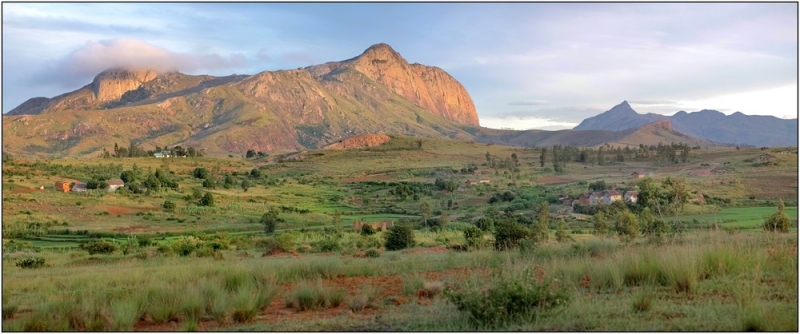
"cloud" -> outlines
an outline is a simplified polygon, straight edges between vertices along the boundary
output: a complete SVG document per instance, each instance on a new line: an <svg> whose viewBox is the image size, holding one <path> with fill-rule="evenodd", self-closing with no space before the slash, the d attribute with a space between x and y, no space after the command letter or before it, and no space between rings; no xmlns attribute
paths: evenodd
<svg viewBox="0 0 800 334"><path fill-rule="evenodd" d="M627 101L631 104L650 105L674 105L678 103L674 101L662 100L629 100L631 101Z"/></svg>
<svg viewBox="0 0 800 334"><path fill-rule="evenodd" d="M549 102L544 100L525 100L523 101L517 101L508 103L509 106L531 106L544 105L549 104Z"/></svg>
<svg viewBox="0 0 800 334"><path fill-rule="evenodd" d="M241 54L234 54L227 56L216 54L201 54L177 53L148 43L139 39L122 38L110 40L89 41L83 46L61 59L34 78L35 82L61 82L65 87L79 83L85 83L86 80L107 69L116 67L129 68L149 68L161 72L177 71L186 72L193 72L199 70L218 70L242 68L248 66L248 59Z"/></svg>
<svg viewBox="0 0 800 334"><path fill-rule="evenodd" d="M575 123L554 121L550 119L533 117L518 117L514 116L498 117L488 116L490 117L479 117L480 125L487 128L502 129L527 130L533 129L554 130L571 129L578 125Z"/></svg>

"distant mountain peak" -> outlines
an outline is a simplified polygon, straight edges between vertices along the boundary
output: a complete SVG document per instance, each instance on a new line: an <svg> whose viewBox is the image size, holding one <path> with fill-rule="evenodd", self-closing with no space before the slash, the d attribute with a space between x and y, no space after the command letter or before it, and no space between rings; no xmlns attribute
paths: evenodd
<svg viewBox="0 0 800 334"><path fill-rule="evenodd" d="M627 101L623 101L623 102L615 106L608 111L607 110L608 113L617 114L638 114L630 105Z"/></svg>
<svg viewBox="0 0 800 334"><path fill-rule="evenodd" d="M407 63L407 61L396 51L389 45L385 43L379 43L371 46L364 51L361 55L355 58L367 59L370 61L374 61L379 62L388 61L392 59Z"/></svg>

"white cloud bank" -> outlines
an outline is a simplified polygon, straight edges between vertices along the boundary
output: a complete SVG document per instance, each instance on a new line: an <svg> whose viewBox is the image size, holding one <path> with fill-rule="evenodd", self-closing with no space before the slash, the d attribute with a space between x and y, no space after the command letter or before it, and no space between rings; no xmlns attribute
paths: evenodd
<svg viewBox="0 0 800 334"><path fill-rule="evenodd" d="M498 129L528 130L532 129L549 130L556 130L571 129L578 125L577 123L564 122L554 121L549 119L529 117L523 117L509 116L507 117L479 117L480 125L484 127Z"/></svg>

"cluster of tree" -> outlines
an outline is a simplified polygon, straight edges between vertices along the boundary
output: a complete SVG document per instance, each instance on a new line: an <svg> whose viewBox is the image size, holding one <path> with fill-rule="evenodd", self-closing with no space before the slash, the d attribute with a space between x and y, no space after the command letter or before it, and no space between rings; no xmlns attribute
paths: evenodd
<svg viewBox="0 0 800 334"><path fill-rule="evenodd" d="M498 158L492 155L488 152L486 152L487 165L492 168L506 168L510 169L514 171L518 171L519 162L518 157L516 153L512 153L511 156L503 159ZM477 167L474 168L477 170Z"/></svg>
<svg viewBox="0 0 800 334"><path fill-rule="evenodd" d="M262 158L267 156L269 155L264 152L260 151L257 152L252 149L251 149L246 152L246 158L250 159L251 158L257 158L255 157Z"/></svg>
<svg viewBox="0 0 800 334"><path fill-rule="evenodd" d="M478 168L476 165L472 164L469 165L469 166L462 168L461 167L460 173L463 174L474 174L475 171L479 169Z"/></svg>
<svg viewBox="0 0 800 334"><path fill-rule="evenodd" d="M611 188L610 185L607 185L604 180L600 180L593 183L588 184L588 188L590 191L597 192L606 190Z"/></svg>
<svg viewBox="0 0 800 334"><path fill-rule="evenodd" d="M440 178L437 178L434 183L437 189L442 190L444 190L450 192L457 190L458 186L457 182L453 180L449 180L445 181Z"/></svg>
<svg viewBox="0 0 800 334"><path fill-rule="evenodd" d="M125 190L137 194L143 192L142 187L144 187L147 193L156 192L160 191L163 188L169 188L175 190L179 189L179 185L174 179L173 175L174 173L160 169L156 169L155 172L146 173L139 168L136 164L133 164L132 169L121 172L119 177L125 184Z"/></svg>
<svg viewBox="0 0 800 334"><path fill-rule="evenodd" d="M389 195L393 195L397 196L400 200L404 200L409 197L411 197L415 200L419 200L421 194L430 194L430 186L431 185L417 182L402 182L395 185L394 188L389 190Z"/></svg>
<svg viewBox="0 0 800 334"><path fill-rule="evenodd" d="M574 212L591 215L601 212L608 216L616 215L620 210L629 210L635 213L639 213L646 209L661 216L676 214L681 212L684 206L688 201L691 195L690 189L683 178L666 177L659 186L652 178L647 177L639 181L637 184L639 191L637 202L633 203L621 201L614 201L610 205L600 204L589 206L574 204ZM599 181L590 185L590 189L595 190L605 186L604 181Z"/></svg>
<svg viewBox="0 0 800 334"><path fill-rule="evenodd" d="M563 171L567 162L572 162L603 165L618 162L623 162L627 159L633 159L639 161L652 161L658 163L686 163L689 159L691 148L689 145L681 143L672 143L668 145L660 143L657 145L652 145L646 146L641 144L637 147L632 148L628 146L624 147L613 147L607 144L597 148L579 148L571 146L554 145L550 150L551 151L553 167L556 172ZM539 158L540 166L544 168L548 158L548 148L541 148Z"/></svg>
<svg viewBox="0 0 800 334"><path fill-rule="evenodd" d="M120 147L115 141L114 146L114 150L113 154L109 152L104 148L101 157L106 158L116 158L139 157L151 157L158 152L169 152L170 156L177 157L201 157L205 155L202 149L197 151L194 147L184 148L181 146L175 146L171 148L156 146L154 150L145 150L132 142L131 141L128 148Z"/></svg>
<svg viewBox="0 0 800 334"><path fill-rule="evenodd" d="M502 193L497 193L492 196L489 200L488 203L493 204L493 203L502 202L508 202L513 201L516 197L516 196L513 192L509 191L506 191Z"/></svg>

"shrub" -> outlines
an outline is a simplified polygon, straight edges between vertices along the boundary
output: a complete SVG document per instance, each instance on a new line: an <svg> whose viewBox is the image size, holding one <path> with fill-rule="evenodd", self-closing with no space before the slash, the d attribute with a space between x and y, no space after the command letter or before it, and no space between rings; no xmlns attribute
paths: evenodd
<svg viewBox="0 0 800 334"><path fill-rule="evenodd" d="M494 328L512 322L523 321L540 315L545 311L568 304L571 298L570 291L563 287L557 288L549 279L539 284L531 271L525 270L524 274L500 277L487 287L481 286L468 287L462 291L456 292L448 290L444 295L456 306L458 310L467 313L470 323L477 327L487 327Z"/></svg>
<svg viewBox="0 0 800 334"><path fill-rule="evenodd" d="M369 249L364 253L365 257L372 258L376 258L380 257L381 253L376 249Z"/></svg>
<svg viewBox="0 0 800 334"><path fill-rule="evenodd" d="M196 168L193 172L193 176L196 178L204 179L208 179L210 175L209 171L207 169L200 167L201 168Z"/></svg>
<svg viewBox="0 0 800 334"><path fill-rule="evenodd" d="M117 250L117 246L113 243L103 240L99 240L97 241L93 241L81 243L79 247L80 248L88 251L90 255L99 254L108 254L112 253Z"/></svg>
<svg viewBox="0 0 800 334"><path fill-rule="evenodd" d="M519 244L521 240L530 238L531 234L529 230L524 226L512 220L502 220L496 224L495 233L495 240L494 247L498 250L502 250L516 248Z"/></svg>
<svg viewBox="0 0 800 334"><path fill-rule="evenodd" d="M284 222L284 220L278 216L278 212L276 208L271 208L268 212L263 215L260 221L261 224L264 225L265 233L268 234L273 234L277 228L278 223Z"/></svg>
<svg viewBox="0 0 800 334"><path fill-rule="evenodd" d="M287 307L293 307L300 311L310 310L314 310L327 307L338 307L344 300L345 295L343 291L339 290L332 290L328 287L323 286L322 281L318 280L316 284L302 283L298 285L296 289L289 293L285 298L285 303Z"/></svg>
<svg viewBox="0 0 800 334"><path fill-rule="evenodd" d="M361 229L360 233L362 234L360 235L367 236L372 235L376 233L375 229L370 225L368 224L364 224Z"/></svg>
<svg viewBox="0 0 800 334"><path fill-rule="evenodd" d="M464 237L466 241L468 247L474 248L478 248L482 247L483 243L483 232L479 227L471 226L464 230Z"/></svg>
<svg viewBox="0 0 800 334"><path fill-rule="evenodd" d="M403 249L409 247L413 247L415 244L414 235L413 231L411 227L407 225L396 225L388 230L385 243L385 248L388 250L398 250Z"/></svg>
<svg viewBox="0 0 800 334"><path fill-rule="evenodd" d="M359 293L347 299L346 303L351 311L357 312L367 308L377 308L376 302L380 295L380 290L372 285L367 286L363 287L359 290Z"/></svg>
<svg viewBox="0 0 800 334"><path fill-rule="evenodd" d="M775 213L766 218L762 226L764 230L774 232L784 232L784 233L789 231L790 223L789 217L785 213L785 206L782 200L778 204L778 205Z"/></svg>
<svg viewBox="0 0 800 334"><path fill-rule="evenodd" d="M494 229L494 222L491 218L487 217L482 217L476 222L476 226L483 231L490 231Z"/></svg>
<svg viewBox="0 0 800 334"><path fill-rule="evenodd" d="M637 237L639 233L639 228L637 216L632 213L628 211L621 211L616 216L616 223L615 227L619 236L623 241L628 242L632 241Z"/></svg>
<svg viewBox="0 0 800 334"><path fill-rule="evenodd" d="M171 211L175 209L176 208L176 204L175 203L168 200L167 200L162 204L162 208L163 208L168 211Z"/></svg>
<svg viewBox="0 0 800 334"><path fill-rule="evenodd" d="M16 262L16 266L25 269L33 269L40 268L45 266L45 259L41 257L28 257L30 258L21 259Z"/></svg>
<svg viewBox="0 0 800 334"><path fill-rule="evenodd" d="M317 249L317 251L322 252L330 252L337 251L341 250L341 246L337 238L331 237L326 237L322 239L313 243L313 247Z"/></svg>
<svg viewBox="0 0 800 334"><path fill-rule="evenodd" d="M211 193L207 193L200 199L199 204L199 205L203 206L207 206L212 207L215 205L214 200L213 194Z"/></svg>
<svg viewBox="0 0 800 334"><path fill-rule="evenodd" d="M642 292L634 297L633 306L634 311L640 312L644 312L650 310L652 305L653 297L653 292Z"/></svg>

